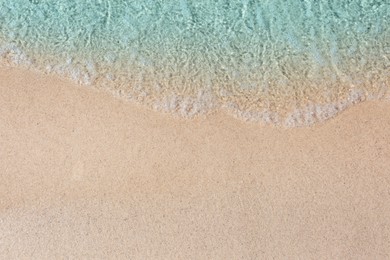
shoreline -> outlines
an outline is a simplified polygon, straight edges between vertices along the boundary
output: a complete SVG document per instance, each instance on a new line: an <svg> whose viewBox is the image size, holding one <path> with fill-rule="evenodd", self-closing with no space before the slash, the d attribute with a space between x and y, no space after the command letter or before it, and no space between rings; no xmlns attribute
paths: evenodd
<svg viewBox="0 0 390 260"><path fill-rule="evenodd" d="M109 256L143 258L282 258L385 258L390 256L390 196L388 188L390 184L390 103L386 101L367 101L353 106L331 119L310 127L294 128L283 128L247 122L219 112L191 119L178 118L118 99L106 93L79 86L59 77L15 68L0 68L0 205L0 255L5 258L38 257L48 258L69 256L102 258Z"/></svg>
<svg viewBox="0 0 390 260"><path fill-rule="evenodd" d="M313 85L310 91L314 93L307 96L302 92L298 98L293 91L288 95L281 89L274 86L264 92L269 93L260 95L254 94L254 100L249 92L239 92L237 96L229 94L227 90L217 88L225 94L219 95L217 90L201 90L197 86L198 92L182 94L175 93L174 88L163 92L159 83L154 87L150 85L143 89L138 89L136 81L130 86L126 83L122 85L119 81L115 81L115 73L111 73L99 75L98 71L87 69L95 65L87 63L86 68L72 67L70 60L62 64L42 66L25 54L23 50L11 44L10 47L5 47L0 65L3 61L4 70L8 68L28 71L59 79L73 85L80 85L106 92L115 97L142 107L163 113L173 114L174 117L181 117L185 119L190 119L207 116L214 113L223 113L247 122L251 122L262 125L268 124L283 128L308 127L324 122L338 115L347 109L357 104L367 101L390 101L389 82L382 79L372 83L370 88L363 86L357 87L351 82L347 83L342 81L338 82L344 87L330 91L324 82L323 89L327 89L327 95L314 90L320 88L319 85ZM313 94L317 92L317 97Z"/></svg>

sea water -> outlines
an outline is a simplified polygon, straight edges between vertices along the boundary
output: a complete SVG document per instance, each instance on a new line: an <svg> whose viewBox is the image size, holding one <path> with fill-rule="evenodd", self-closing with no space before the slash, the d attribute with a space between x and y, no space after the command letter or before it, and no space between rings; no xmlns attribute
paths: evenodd
<svg viewBox="0 0 390 260"><path fill-rule="evenodd" d="M26 66L46 72L55 73L71 78L79 83L105 89L120 97L158 109L189 117L220 110L245 119L289 126L309 125L329 118L351 105L367 99L388 97L390 77L390 2L385 0L160 0L123 1L118 0L0 0L0 66Z"/></svg>

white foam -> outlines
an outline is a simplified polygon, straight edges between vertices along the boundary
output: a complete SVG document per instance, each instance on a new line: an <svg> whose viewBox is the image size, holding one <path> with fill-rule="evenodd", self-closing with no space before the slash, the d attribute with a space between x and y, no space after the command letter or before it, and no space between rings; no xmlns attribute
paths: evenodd
<svg viewBox="0 0 390 260"><path fill-rule="evenodd" d="M284 122L284 126L289 127L309 126L315 124L313 123L322 122L331 118L335 116L342 111L354 104L364 101L366 98L363 91L356 89L352 89L348 94L347 98L339 101L325 104L310 104L301 108L297 108L289 114L287 116Z"/></svg>
<svg viewBox="0 0 390 260"><path fill-rule="evenodd" d="M24 66L28 66L32 64L32 61L17 45L13 44L5 44L1 46L0 47L0 54L1 62L7 65L13 66L20 65Z"/></svg>
<svg viewBox="0 0 390 260"><path fill-rule="evenodd" d="M221 100L234 96L234 93L230 93L228 89L223 88L219 89L219 97L214 94L213 89L210 82L205 86L205 90L200 90L194 95L178 95L174 93L164 94L167 90L163 89L162 85L155 83L150 90L144 88L145 83L144 79L148 77L147 73L140 74L138 79L132 85L122 89L117 89L117 84L124 85L132 83L119 81L113 71L109 71L102 75L99 75L98 67L91 59L84 62L76 62L74 58L68 56L62 63L56 64L45 64L42 68L26 55L23 50L14 44L5 44L0 47L0 54L1 64L8 66L14 66L27 65L30 67L40 69L49 73L54 73L63 76L68 77L79 84L88 85L96 85L97 78L102 79L99 83L104 85L106 89L112 92L116 97L148 105L157 110L168 112L187 118L191 118L198 115L210 113L212 111L220 108L226 110L229 114L247 121L258 122L289 127L295 127L312 125L318 122L322 122L333 117L350 106L368 99L390 98L388 91L389 89L387 82L379 82L373 84L380 84L376 87L379 93L372 94L351 84L351 89L345 99L319 104L309 103L305 106L297 107L283 116L277 112L268 109L258 110L250 110L240 109L240 104L232 102L226 104ZM130 90L125 91L126 88Z"/></svg>

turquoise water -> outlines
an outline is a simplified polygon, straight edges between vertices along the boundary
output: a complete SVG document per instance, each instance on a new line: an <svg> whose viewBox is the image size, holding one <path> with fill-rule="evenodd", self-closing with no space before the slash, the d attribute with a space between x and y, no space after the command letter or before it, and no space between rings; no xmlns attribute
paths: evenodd
<svg viewBox="0 0 390 260"><path fill-rule="evenodd" d="M27 66L69 77L80 83L106 89L119 96L160 110L172 112L187 117L222 109L241 118L291 126L311 124L331 117L352 104L371 98L382 98L388 93L390 74L390 2L375 0L303 0L299 1L287 0L198 0L151 0L127 2L116 0L56 0L16 0L10 1L0 0L0 53L2 66Z"/></svg>

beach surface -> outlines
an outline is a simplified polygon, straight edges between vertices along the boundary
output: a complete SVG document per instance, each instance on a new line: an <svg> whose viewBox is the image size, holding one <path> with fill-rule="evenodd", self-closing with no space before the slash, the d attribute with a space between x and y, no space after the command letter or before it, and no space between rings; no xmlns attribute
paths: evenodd
<svg viewBox="0 0 390 260"><path fill-rule="evenodd" d="M256 259L265 258L286 259L389 259L390 253L390 103L386 101L369 101L353 106L335 118L312 127L286 129L250 123L219 113L188 120L153 111L113 97L107 93L74 84L62 78L16 68L0 68L0 259L105 258L164 259Z"/></svg>

